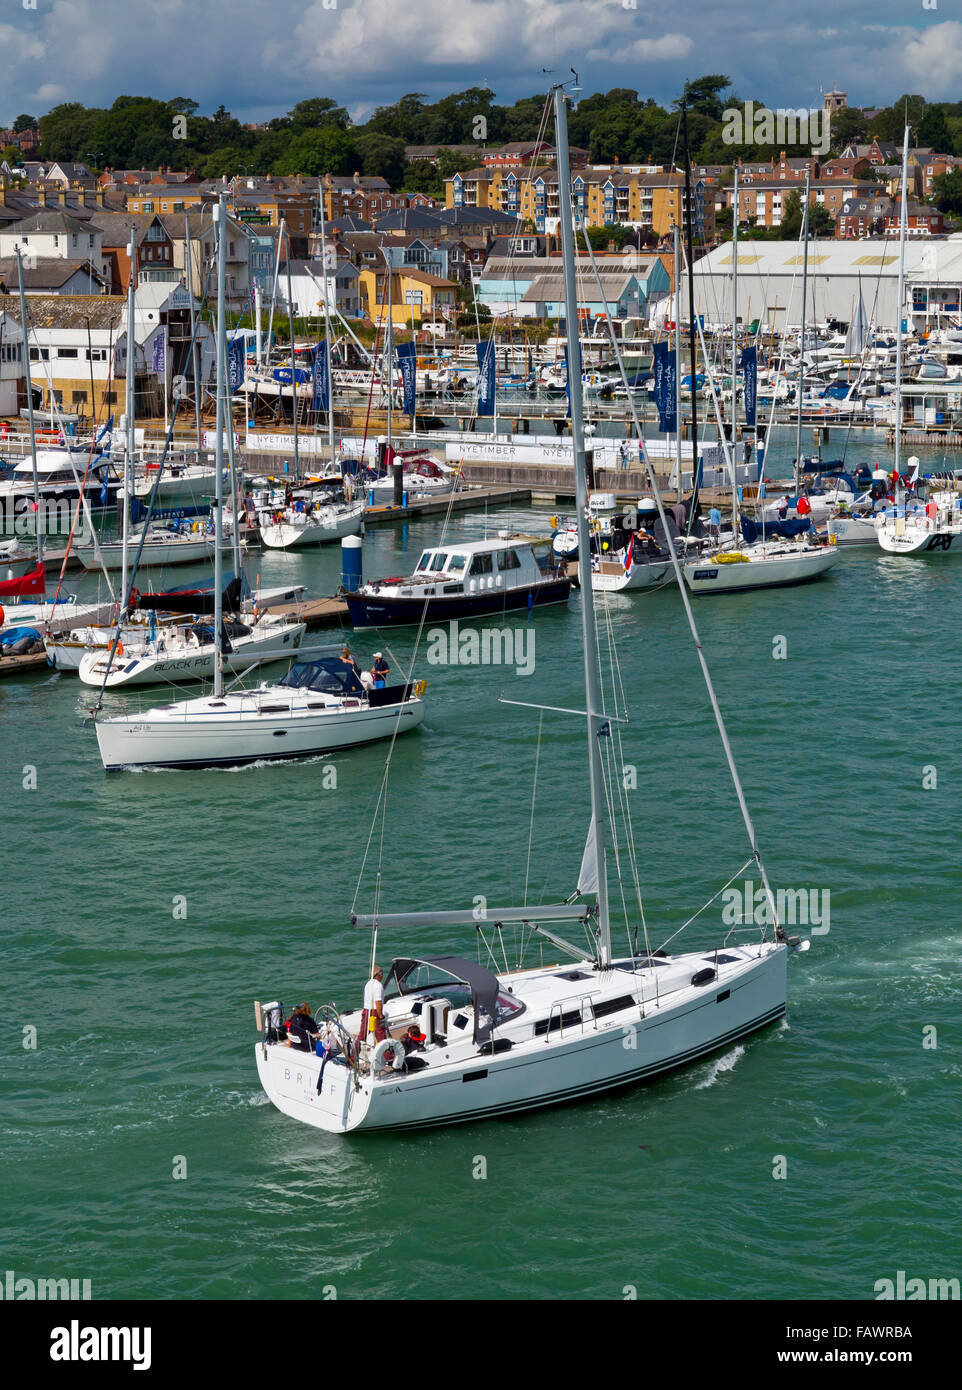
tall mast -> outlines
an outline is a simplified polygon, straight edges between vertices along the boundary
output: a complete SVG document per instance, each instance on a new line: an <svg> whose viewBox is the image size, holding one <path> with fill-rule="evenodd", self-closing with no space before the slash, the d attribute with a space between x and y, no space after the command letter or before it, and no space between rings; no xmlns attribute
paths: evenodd
<svg viewBox="0 0 962 1390"><path fill-rule="evenodd" d="M393 265L385 254L388 282L387 360L387 445L388 451L392 451L392 420L393 398Z"/></svg>
<svg viewBox="0 0 962 1390"><path fill-rule="evenodd" d="M320 188L319 204L322 256L322 269L324 277L324 310L326 345L326 360L329 445L332 471L334 466L335 454L333 408L333 380L331 355L332 351L329 300L329 286L326 245L326 227L323 184L319 180ZM335 251L333 271L335 306L337 289L336 282L337 267Z"/></svg>
<svg viewBox="0 0 962 1390"><path fill-rule="evenodd" d="M897 347L896 370L895 411L895 470L897 477L900 473L900 445L901 423L903 350L902 335L902 319L904 303L905 277L905 249L907 230L907 165L910 130L907 124L904 129L901 183L898 284L897 295Z"/></svg>
<svg viewBox="0 0 962 1390"><path fill-rule="evenodd" d="M132 226L128 243L129 275L127 307L126 401L125 406L127 421L126 444L122 501L123 526L122 533L122 571L120 593L126 599L128 582L130 497L133 489L133 459L135 440L135 398L134 375L135 331L135 234Z"/></svg>
<svg viewBox="0 0 962 1390"><path fill-rule="evenodd" d="M674 336L676 360L675 375L675 410L676 432L677 476L675 487L676 500L680 500L682 491L682 473L683 467L681 421L681 341L680 318L680 232L677 223L673 227L675 318Z"/></svg>
<svg viewBox="0 0 962 1390"><path fill-rule="evenodd" d="M293 304L291 274L291 239L288 231L286 246L287 254L286 261L288 312L290 340L290 358L292 382L292 406L294 457L294 480L299 481L299 466L298 409L294 330Z"/></svg>
<svg viewBox="0 0 962 1390"><path fill-rule="evenodd" d="M738 286L738 209L739 205L738 190L739 185L738 180L739 171L737 163L734 169L733 207L733 241L732 245L733 267L732 312L732 370L731 452L734 456L737 422L737 402ZM733 535L737 538L738 534L737 495L737 470L733 465L732 474Z"/></svg>
<svg viewBox="0 0 962 1390"><path fill-rule="evenodd" d="M693 486L689 517L693 518L697 510L698 500L698 438L696 366L697 362L693 267L693 200L691 186L691 166L688 139L687 106L682 103L685 167L684 171L685 185L685 200L687 205L686 232L686 246L689 306L689 336L692 424L692 478Z"/></svg>
<svg viewBox="0 0 962 1390"><path fill-rule="evenodd" d="M43 563L43 527L40 506L39 481L30 360L29 341L21 253L19 245L16 252L21 323L21 336L27 394L28 418L32 464L33 490L35 510L38 565Z"/></svg>
<svg viewBox="0 0 962 1390"><path fill-rule="evenodd" d="M223 692L223 607L222 526L224 454L223 440L225 417L226 355L226 330L225 315L226 293L226 196L221 193L214 211L217 225L217 308L216 331L216 408L215 481L214 630L215 651L214 698L219 698Z"/></svg>
<svg viewBox="0 0 962 1390"><path fill-rule="evenodd" d="M794 473L794 492L797 497L800 485L801 471L802 404L805 336L807 305L808 243L810 182L810 168L806 168L805 200L802 212L803 265L801 332L799 355L796 439L796 451Z"/></svg>
<svg viewBox="0 0 962 1390"><path fill-rule="evenodd" d="M195 417L195 426L197 450L197 462L201 465L203 454L200 378L198 351L196 336L193 288L193 264L190 231L189 214L185 211L184 215L185 227L185 285L188 295L189 303L191 338L190 354L194 385ZM198 244L199 259L201 243L199 233Z"/></svg>
<svg viewBox="0 0 962 1390"><path fill-rule="evenodd" d="M584 661L591 805L591 826L589 834L593 837L597 870L599 966L609 968L611 959L610 923L606 874L606 800L599 738L605 721L601 704L596 638L596 625L591 574L587 484L582 401L582 369L577 304L565 90L558 84L553 92L556 132L557 161L564 284L570 406L572 425Z"/></svg>

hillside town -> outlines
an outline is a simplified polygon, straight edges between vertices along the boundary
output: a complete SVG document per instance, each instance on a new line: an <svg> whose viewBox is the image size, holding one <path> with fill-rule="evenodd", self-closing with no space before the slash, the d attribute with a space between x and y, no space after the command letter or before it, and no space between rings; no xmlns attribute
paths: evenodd
<svg viewBox="0 0 962 1390"><path fill-rule="evenodd" d="M253 326L255 304L279 305L278 323L319 321L326 305L368 338L385 322L425 343L456 342L459 328L487 333L492 320L522 326L530 341L542 340L563 313L560 291L559 189L554 147L547 139L404 145L404 180L363 173L251 173L237 168L208 178L197 168L116 168L76 159L44 159L43 123L24 115L0 133L0 416L14 416L25 406L16 256L20 253L24 289L38 342L30 353L43 367L32 379L36 406L91 419L118 403L113 377L126 349L125 296L135 282L138 401L149 415L164 409L150 365L163 356L165 382L185 370L192 315L201 307L214 251L212 209L224 194L228 217L226 302L237 320ZM801 223L801 201L808 187L810 236L821 241L819 270L826 316L845 317L853 288L851 243L898 236L902 149L877 135L824 153L774 151L763 161L734 152L730 163L691 163L692 241L700 294L714 297L715 266L725 257L736 215L740 236L774 243L764 251L767 277L779 275L779 245L789 257ZM672 230L689 222L684 168L677 162L592 161L589 147L570 146L574 220L603 258L601 292L584 287L581 311L589 323L601 317L645 322L674 290ZM962 157L919 144L907 153L907 236L929 245L924 288L914 292L914 327L923 331L962 303L962 265L951 221L934 194L962 170ZM848 113L846 92L825 93L820 115L837 123ZM198 331L205 371L213 361L210 334L205 323ZM878 276L890 280L895 269L884 263ZM719 306L704 303L710 319L719 317ZM438 191L409 190L413 182Z"/></svg>

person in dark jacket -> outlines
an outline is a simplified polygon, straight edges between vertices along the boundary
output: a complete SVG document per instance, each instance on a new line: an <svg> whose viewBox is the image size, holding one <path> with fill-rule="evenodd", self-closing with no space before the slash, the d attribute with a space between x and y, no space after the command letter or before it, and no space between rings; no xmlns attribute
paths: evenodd
<svg viewBox="0 0 962 1390"><path fill-rule="evenodd" d="M310 1052L313 1047L313 1042L317 1034L316 1024L308 1004L304 1002L296 1007L291 1018L288 1023L289 1040L287 1045L301 1051Z"/></svg>
<svg viewBox="0 0 962 1390"><path fill-rule="evenodd" d="M376 689L385 688L390 669L381 652L375 652L371 674Z"/></svg>

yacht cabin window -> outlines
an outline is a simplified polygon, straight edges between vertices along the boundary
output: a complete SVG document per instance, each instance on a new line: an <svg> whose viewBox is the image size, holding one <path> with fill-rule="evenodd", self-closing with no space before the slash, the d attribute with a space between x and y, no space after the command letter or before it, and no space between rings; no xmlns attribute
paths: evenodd
<svg viewBox="0 0 962 1390"><path fill-rule="evenodd" d="M470 576L490 574L493 572L492 553L481 553L474 555L468 572Z"/></svg>

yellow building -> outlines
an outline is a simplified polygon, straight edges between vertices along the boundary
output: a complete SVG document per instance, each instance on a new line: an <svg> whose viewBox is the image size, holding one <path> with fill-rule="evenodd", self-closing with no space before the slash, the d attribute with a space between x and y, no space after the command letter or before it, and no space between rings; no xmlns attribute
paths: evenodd
<svg viewBox="0 0 962 1390"><path fill-rule="evenodd" d="M177 185L157 186L145 185L127 194L126 210L130 212L153 214L167 214L189 212L198 209L210 200L210 194L205 192L197 185Z"/></svg>
<svg viewBox="0 0 962 1390"><path fill-rule="evenodd" d="M456 285L452 281L411 268L402 267L392 270L392 282L389 291L386 268L369 268L360 269L358 279L362 311L376 323L387 320L390 297L392 323L397 328L411 327L412 320L416 324L453 312L456 299Z"/></svg>
<svg viewBox="0 0 962 1390"><path fill-rule="evenodd" d="M660 238L665 237L676 222L680 222L685 205L683 173L639 166L614 166L585 166L572 171L572 187L577 221L592 227L623 225L650 229ZM505 167L475 168L446 179L446 206L453 208L489 207L529 220L537 232L554 231L553 221L559 217L557 172L552 165L526 170ZM714 237L714 180L698 176L693 180L695 240L708 241Z"/></svg>

